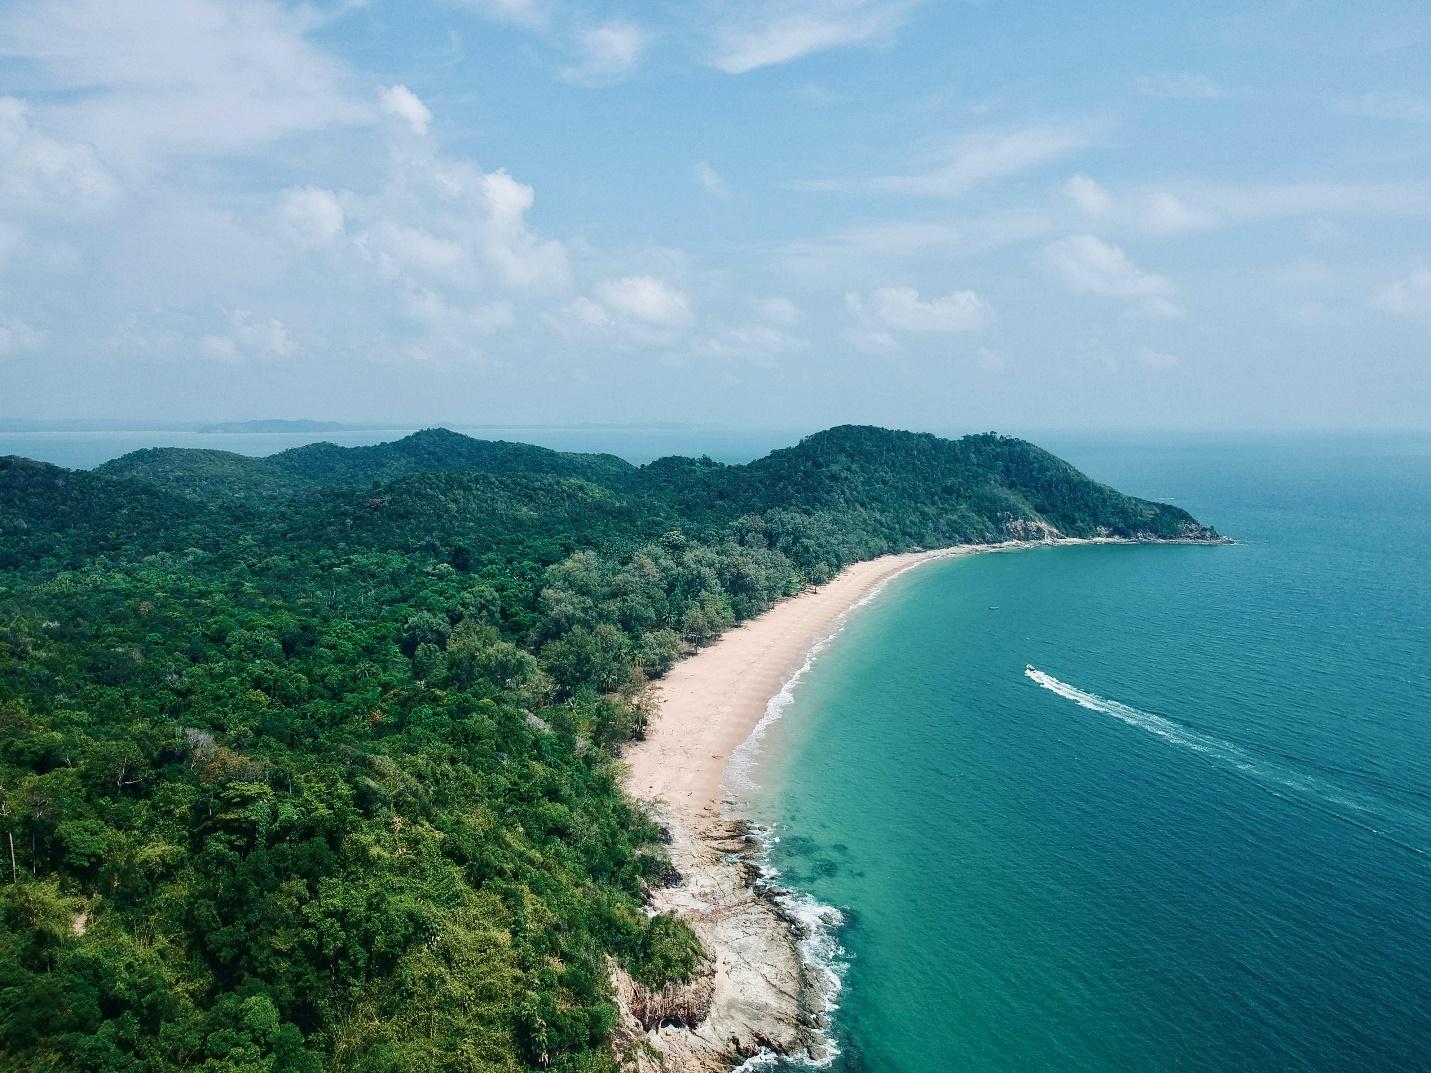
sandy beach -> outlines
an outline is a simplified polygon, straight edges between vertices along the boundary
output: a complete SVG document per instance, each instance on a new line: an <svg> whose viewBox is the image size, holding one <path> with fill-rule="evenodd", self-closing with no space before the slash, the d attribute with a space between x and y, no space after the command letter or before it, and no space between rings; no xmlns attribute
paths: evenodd
<svg viewBox="0 0 1431 1073"><path fill-rule="evenodd" d="M884 556L849 566L827 584L785 600L677 664L654 689L654 711L646 739L627 749L627 791L650 807L669 835L668 850L680 880L653 892L653 908L681 916L699 935L711 960L694 982L652 996L616 973L624 1023L617 1044L635 1069L665 1073L729 1069L761 1051L823 1059L829 1046L823 1031L827 984L798 950L804 927L781 892L765 883L757 860L762 845L730 809L725 783L731 757L765 716L769 703L806 661L813 646L837 630L849 612L898 575L933 559L1027 546L1014 542Z"/></svg>
<svg viewBox="0 0 1431 1073"><path fill-rule="evenodd" d="M724 778L732 754L751 735L767 710L767 705L804 662L812 646L832 632L855 605L897 575L932 558L968 552L957 550L885 556L851 565L825 585L782 601L759 617L725 633L715 643L678 663L655 687L659 706L646 740L627 750L628 790L639 799L657 803L693 822L718 813L724 801Z"/></svg>
<svg viewBox="0 0 1431 1073"><path fill-rule="evenodd" d="M625 751L627 792L650 808L669 836L668 854L680 878L652 892L653 909L680 915L701 939L710 960L694 981L650 995L618 971L614 975L623 1014L617 1045L630 1067L646 1073L728 1070L763 1051L818 1060L829 1056L824 1027L828 980L799 951L806 927L783 892L766 882L758 861L763 846L734 811L726 783L731 757L763 720L770 702L806 661L813 647L837 630L852 610L898 575L935 559L1069 544L1132 543L1122 538L1074 539L1048 533L1044 538L890 555L851 565L826 584L787 599L677 664L654 688L651 723L645 739Z"/></svg>

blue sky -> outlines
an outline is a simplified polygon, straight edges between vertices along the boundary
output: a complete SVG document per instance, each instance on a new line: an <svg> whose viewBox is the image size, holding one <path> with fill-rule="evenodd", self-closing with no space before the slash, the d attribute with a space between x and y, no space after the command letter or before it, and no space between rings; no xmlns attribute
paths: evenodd
<svg viewBox="0 0 1431 1073"><path fill-rule="evenodd" d="M704 421L738 425L815 426L850 420L935 428L1431 428L1431 7L1388 0L1361 7L1309 0L1184 5L828 0L619 4L557 0L314 3L98 0L12 0L0 8L0 417L225 418L272 416L408 422Z"/></svg>

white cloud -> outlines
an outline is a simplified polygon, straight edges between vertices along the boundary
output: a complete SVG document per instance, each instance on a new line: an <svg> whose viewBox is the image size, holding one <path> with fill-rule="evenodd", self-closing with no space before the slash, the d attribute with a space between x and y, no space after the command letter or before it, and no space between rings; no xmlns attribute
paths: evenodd
<svg viewBox="0 0 1431 1073"><path fill-rule="evenodd" d="M889 40L919 5L918 0L748 0L731 11L728 6L722 22L713 29L713 50L708 62L717 69L730 74L740 74L768 66L782 64L815 53L845 46Z"/></svg>
<svg viewBox="0 0 1431 1073"><path fill-rule="evenodd" d="M575 35L579 56L576 63L563 69L561 73L565 80L583 85L598 86L612 84L625 78L636 66L652 38L650 32L635 23L619 20L614 20L581 30Z"/></svg>
<svg viewBox="0 0 1431 1073"><path fill-rule="evenodd" d="M101 207L113 197L117 188L116 182L89 146L47 135L35 129L30 118L31 109L25 102L13 97L0 97L0 210L17 210L70 213Z"/></svg>
<svg viewBox="0 0 1431 1073"><path fill-rule="evenodd" d="M697 162L693 173L697 183L705 192L720 200L729 200L732 195L728 185L724 179L708 161L702 160Z"/></svg>
<svg viewBox="0 0 1431 1073"><path fill-rule="evenodd" d="M1342 215L1431 217L1431 184L1420 182L1384 182L1350 183L1310 182L1239 186L1220 184L1189 185L1177 192L1177 197L1195 215L1209 224L1309 216L1317 217Z"/></svg>
<svg viewBox="0 0 1431 1073"><path fill-rule="evenodd" d="M1044 259L1075 292L1113 298L1136 300L1140 308L1150 314L1168 317L1181 315L1182 310L1175 300L1175 289L1166 278L1139 268L1122 249L1091 235L1075 235L1048 244L1043 251Z"/></svg>
<svg viewBox="0 0 1431 1073"><path fill-rule="evenodd" d="M858 317L879 328L905 332L965 332L979 329L987 324L992 315L990 307L972 290L958 291L943 297L921 300L918 291L911 287L888 287L874 290L866 298L853 293L846 295L846 306Z"/></svg>
<svg viewBox="0 0 1431 1073"><path fill-rule="evenodd" d="M579 324L592 328L605 328L613 326L615 322L609 311L601 304L586 296L579 296L568 305L567 312Z"/></svg>
<svg viewBox="0 0 1431 1073"><path fill-rule="evenodd" d="M344 209L361 225L354 242L361 256L387 277L408 286L440 286L465 290L492 285L512 291L556 290L565 286L569 278L568 254L561 243L536 236L527 226L525 216L535 202L535 191L503 170L485 172L469 162L426 153L396 158L395 172L377 195L367 198L349 197Z"/></svg>
<svg viewBox="0 0 1431 1073"><path fill-rule="evenodd" d="M452 283L475 282L475 270L467 249L458 239L437 235L421 227L406 225L382 219L359 239L360 247L388 274L396 276L409 272L426 279Z"/></svg>
<svg viewBox="0 0 1431 1073"><path fill-rule="evenodd" d="M1312 216L1315 236L1321 242L1341 234L1334 218L1343 216L1431 218L1431 184L1420 182L1373 182L1365 183L1305 182L1241 186L1225 184L1187 183L1176 189L1110 191L1085 176L1075 176L1064 188L1065 195L1088 216L1102 221L1102 226L1129 233L1164 236L1223 227L1238 223Z"/></svg>
<svg viewBox="0 0 1431 1073"><path fill-rule="evenodd" d="M1148 233L1159 235L1178 234L1211 226L1216 222L1215 217L1208 212L1191 208L1175 195L1168 192L1155 192L1145 197L1139 211L1138 222L1140 229Z"/></svg>
<svg viewBox="0 0 1431 1073"><path fill-rule="evenodd" d="M1194 73L1161 73L1140 76L1136 79L1134 85L1137 92L1142 96L1155 98L1189 100L1212 100L1228 96L1227 91L1206 75Z"/></svg>
<svg viewBox="0 0 1431 1073"><path fill-rule="evenodd" d="M1040 126L1011 131L978 133L964 137L930 167L910 173L851 180L825 180L803 181L792 184L797 189L821 191L870 190L926 197L959 197L982 185L1051 163L1091 146L1094 140L1090 131L1075 124L1058 126Z"/></svg>
<svg viewBox="0 0 1431 1073"><path fill-rule="evenodd" d="M11 0L0 11L0 55L25 57L33 63L38 83L49 91L43 117L67 138L94 146L102 160L123 170L150 171L163 153L230 152L271 142L285 135L371 120L372 109L350 92L343 67L305 40L318 21L310 6L289 7L266 0L237 4L216 0L168 0L163 4L101 0Z"/></svg>
<svg viewBox="0 0 1431 1073"><path fill-rule="evenodd" d="M448 301L440 294L429 289L415 288L405 293L403 305L405 313L411 318L427 325L446 329L469 330L484 334L512 326L516 319L514 305L508 300L480 303L475 306L459 306Z"/></svg>
<svg viewBox="0 0 1431 1073"><path fill-rule="evenodd" d="M198 340L199 350L204 356L216 361L235 362L250 357L274 358L290 356L295 350L295 345L287 328L279 320L272 318L264 319L245 309L239 309L229 313L227 334L207 334Z"/></svg>
<svg viewBox="0 0 1431 1073"><path fill-rule="evenodd" d="M296 347L286 327L278 320L272 318L265 320L246 310L239 309L231 315L230 324L233 336L245 352L261 356L281 357L291 355Z"/></svg>
<svg viewBox="0 0 1431 1073"><path fill-rule="evenodd" d="M23 321L16 318L0 315L0 358L38 349L44 341L44 334Z"/></svg>
<svg viewBox="0 0 1431 1073"><path fill-rule="evenodd" d="M317 246L331 242L344 231L345 212L336 194L328 190L310 186L285 190L279 200L277 211L279 220L287 236L300 246Z"/></svg>
<svg viewBox="0 0 1431 1073"><path fill-rule="evenodd" d="M1373 298L1373 303L1377 308L1394 313L1431 319L1431 269L1419 268L1405 278L1391 282L1379 290Z"/></svg>
<svg viewBox="0 0 1431 1073"><path fill-rule="evenodd" d="M721 357L769 357L806 350L811 346L809 340L768 324L756 324L729 328L720 333L695 340L694 347L698 353Z"/></svg>
<svg viewBox="0 0 1431 1073"><path fill-rule="evenodd" d="M1341 98L1336 102L1337 110L1346 115L1377 119L1414 123L1431 123L1431 97L1400 91L1382 91Z"/></svg>
<svg viewBox="0 0 1431 1073"><path fill-rule="evenodd" d="M397 84L379 91L379 100L382 111L403 121L416 134L421 136L427 133L432 117L432 113L422 100L405 85Z"/></svg>
<svg viewBox="0 0 1431 1073"><path fill-rule="evenodd" d="M1089 176L1078 173L1065 184L1064 194L1085 216L1106 221L1124 229L1155 235L1171 235L1212 226L1218 221L1208 210L1191 208L1176 194L1166 191L1154 191L1139 195L1125 195L1119 198Z"/></svg>
<svg viewBox="0 0 1431 1073"><path fill-rule="evenodd" d="M650 327L670 329L683 327L692 321L692 311L688 297L684 292L657 278L650 276L630 276L599 282L593 290L596 300L608 309Z"/></svg>
<svg viewBox="0 0 1431 1073"><path fill-rule="evenodd" d="M1106 215L1112 207L1112 199L1107 190L1091 177L1080 173L1069 179L1064 188L1065 195L1083 212L1092 216Z"/></svg>

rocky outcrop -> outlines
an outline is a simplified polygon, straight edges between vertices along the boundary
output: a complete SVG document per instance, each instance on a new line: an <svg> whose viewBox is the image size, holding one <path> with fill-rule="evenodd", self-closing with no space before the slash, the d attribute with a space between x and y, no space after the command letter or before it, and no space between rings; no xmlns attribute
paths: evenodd
<svg viewBox="0 0 1431 1073"><path fill-rule="evenodd" d="M1009 517L1004 522L1004 527L1010 539L1023 542L1050 543L1063 538L1063 533L1046 521L1025 518Z"/></svg>
<svg viewBox="0 0 1431 1073"><path fill-rule="evenodd" d="M760 869L754 858L761 846L742 822L713 816L697 824L669 814L662 819L671 834L670 856L681 879L677 885L651 890L652 908L676 914L692 928L708 953L706 962L692 980L651 992L617 968L612 975L622 1021L615 1040L617 1053L626 1068L640 1073L685 1073L729 1070L762 1051L819 1059L827 1053L820 1011L822 1000L799 951L799 925L780 907L778 894L762 882Z"/></svg>

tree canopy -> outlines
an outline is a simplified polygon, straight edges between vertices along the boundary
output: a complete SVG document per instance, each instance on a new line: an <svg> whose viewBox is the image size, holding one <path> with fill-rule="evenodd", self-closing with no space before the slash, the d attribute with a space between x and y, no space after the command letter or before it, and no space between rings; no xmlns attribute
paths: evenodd
<svg viewBox="0 0 1431 1073"><path fill-rule="evenodd" d="M653 988L693 972L699 949L683 923L646 912L646 890L669 873L653 822L619 792L619 750L647 724L642 687L686 652L851 561L886 552L1008 537L1036 524L1071 535L1206 539L1216 536L1179 509L1119 495L1030 444L990 434L957 440L845 426L745 466L669 458L638 469L610 456L570 455L432 430L374 448L304 447L266 459L169 449L136 452L89 473L0 458L0 852L15 861L0 888L0 1067L32 1070L269 1072L611 1070L612 961Z"/></svg>

